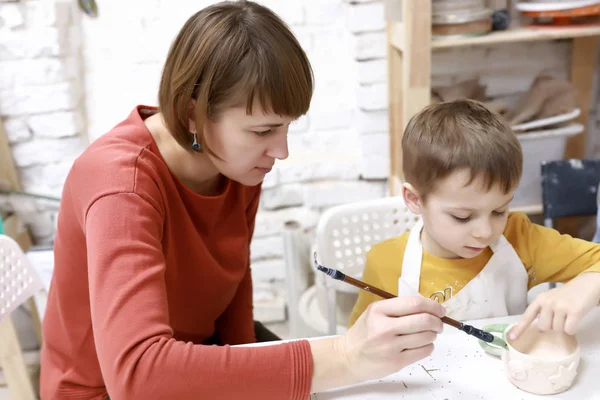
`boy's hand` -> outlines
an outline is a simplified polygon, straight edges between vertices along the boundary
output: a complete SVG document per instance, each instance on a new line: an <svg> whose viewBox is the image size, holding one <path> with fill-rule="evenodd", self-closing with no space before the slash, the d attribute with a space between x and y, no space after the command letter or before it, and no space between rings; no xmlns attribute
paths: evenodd
<svg viewBox="0 0 600 400"><path fill-rule="evenodd" d="M537 327L542 331L551 330L562 332L572 335L576 333L579 322L593 307L597 305L600 298L600 273L594 272L584 272L564 285L540 294L529 306L519 321L510 332L510 339L515 339L538 317Z"/></svg>

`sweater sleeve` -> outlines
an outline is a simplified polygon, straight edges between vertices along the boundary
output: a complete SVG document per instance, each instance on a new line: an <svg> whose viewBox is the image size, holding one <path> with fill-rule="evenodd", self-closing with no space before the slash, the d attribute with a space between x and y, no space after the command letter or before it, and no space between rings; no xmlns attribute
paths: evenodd
<svg viewBox="0 0 600 400"><path fill-rule="evenodd" d="M271 346L238 348L197 345L175 340L169 324L165 282L164 278L165 262L161 251L162 215L154 206L139 195L130 192L105 196L95 201L88 210L85 222L92 329L101 370L109 395L116 399L174 398L182 400L204 398L237 399L242 392L247 399L306 399L310 390L312 374L312 355L307 341L297 341Z"/></svg>
<svg viewBox="0 0 600 400"><path fill-rule="evenodd" d="M250 343L256 342L256 337L254 329L253 310L253 289L250 262L248 258L245 275L237 288L235 296L217 323L219 331L219 336L223 343L232 345ZM254 190L252 198L246 212L249 236L248 246L252 239L261 191L260 186Z"/></svg>
<svg viewBox="0 0 600 400"><path fill-rule="evenodd" d="M510 218L506 231L507 239L512 243L528 271L530 278L529 288L547 282L566 282L583 272L600 272L600 245L560 233L556 230L532 223L527 216L521 213L513 213Z"/></svg>

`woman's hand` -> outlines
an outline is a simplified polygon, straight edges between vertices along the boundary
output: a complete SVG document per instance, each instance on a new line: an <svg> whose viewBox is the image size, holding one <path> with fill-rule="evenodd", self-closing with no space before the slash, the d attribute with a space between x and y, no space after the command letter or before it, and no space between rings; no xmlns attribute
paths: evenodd
<svg viewBox="0 0 600 400"><path fill-rule="evenodd" d="M430 355L433 350L433 345L438 333L442 332L443 324L440 318L445 315L445 309L434 301L421 296L393 298L372 303L356 322L344 335L330 339L330 350L322 350L318 348L326 343L321 341L311 342L313 348L314 370L312 391L321 391L337 386L346 385L383 377L398 371L404 367Z"/></svg>
<svg viewBox="0 0 600 400"><path fill-rule="evenodd" d="M540 294L536 298L529 306L519 321L511 330L509 337L514 340L538 317L537 326L542 331L552 330L572 335L576 333L580 321L598 302L600 298L600 273L594 272L584 272L564 285Z"/></svg>

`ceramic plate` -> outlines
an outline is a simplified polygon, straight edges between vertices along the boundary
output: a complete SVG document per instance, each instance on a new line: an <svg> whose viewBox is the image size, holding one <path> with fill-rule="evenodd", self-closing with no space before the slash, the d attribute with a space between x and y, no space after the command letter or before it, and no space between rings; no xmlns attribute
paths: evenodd
<svg viewBox="0 0 600 400"><path fill-rule="evenodd" d="M559 123L572 120L580 115L581 111L579 108L574 109L574 110L567 113L547 118L536 120L531 121L524 123L512 126L513 131L524 131L545 126L553 125Z"/></svg>
<svg viewBox="0 0 600 400"><path fill-rule="evenodd" d="M574 123L558 128L544 130L528 131L530 132L517 133L517 136L520 141L523 141L539 139L557 136L570 136L578 134L584 131L584 126L579 123Z"/></svg>
<svg viewBox="0 0 600 400"><path fill-rule="evenodd" d="M564 10L576 8L584 7L592 5L599 4L600 0L581 0L577 1L553 2L534 3L526 2L520 2L516 4L516 8L521 11L528 11L532 12L543 11L549 11Z"/></svg>

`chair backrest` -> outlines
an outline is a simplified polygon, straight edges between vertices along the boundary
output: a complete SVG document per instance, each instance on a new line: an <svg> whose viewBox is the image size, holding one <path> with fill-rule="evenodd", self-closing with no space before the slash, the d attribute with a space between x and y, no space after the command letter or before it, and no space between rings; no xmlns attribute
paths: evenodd
<svg viewBox="0 0 600 400"><path fill-rule="evenodd" d="M0 320L13 311L28 299L43 288L42 282L34 268L32 267L18 243L8 236L4 235L0 235Z"/></svg>
<svg viewBox="0 0 600 400"><path fill-rule="evenodd" d="M544 218L549 219L564 217L593 215L597 214L597 193L600 180L600 160L588 160L572 159L566 160L543 162L541 166L543 212Z"/></svg>
<svg viewBox="0 0 600 400"><path fill-rule="evenodd" d="M316 232L316 245L319 261L324 266L337 269L352 277L361 279L365 261L365 256L372 245L401 234L410 230L418 220L419 216L411 212L406 206L401 196L396 196L341 205L333 207L324 212L319 221ZM347 287L351 285L342 283ZM342 289L341 285L335 285Z"/></svg>

